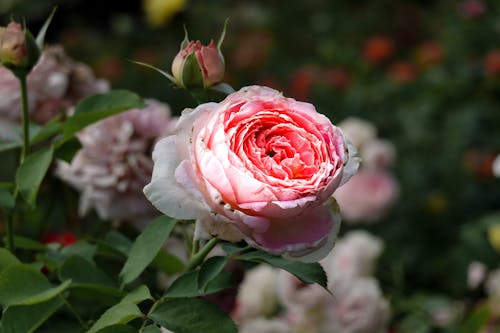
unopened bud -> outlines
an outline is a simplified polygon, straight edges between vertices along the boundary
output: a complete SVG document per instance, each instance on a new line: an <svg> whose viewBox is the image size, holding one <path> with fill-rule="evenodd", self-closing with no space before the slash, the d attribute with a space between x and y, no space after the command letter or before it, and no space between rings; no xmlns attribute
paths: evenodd
<svg viewBox="0 0 500 333"><path fill-rule="evenodd" d="M172 73L178 85L185 88L207 88L215 84L222 82L224 76L225 64L223 56L213 40L206 46L202 45L200 41L189 41L179 52L174 59L172 65Z"/></svg>

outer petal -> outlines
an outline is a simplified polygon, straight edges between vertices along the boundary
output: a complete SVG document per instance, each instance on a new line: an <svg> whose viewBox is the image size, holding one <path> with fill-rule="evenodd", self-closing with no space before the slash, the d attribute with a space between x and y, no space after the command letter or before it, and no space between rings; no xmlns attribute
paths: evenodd
<svg viewBox="0 0 500 333"><path fill-rule="evenodd" d="M326 238L319 243L312 247L305 249L301 251L295 251L285 252L282 256L288 259L301 261L304 262L317 262L326 257L330 253L333 248L335 244L342 220L339 211L338 205L336 203L332 205L335 206L335 210L331 211L332 217L333 225Z"/></svg>
<svg viewBox="0 0 500 333"><path fill-rule="evenodd" d="M175 176L175 171L181 162L178 155L176 136L169 136L159 141L156 145L153 152L154 167L151 181L144 189L144 193L154 206L163 213L174 218L183 219L195 219L203 217L206 213L202 202L193 197L186 189L183 185L178 183Z"/></svg>
<svg viewBox="0 0 500 333"><path fill-rule="evenodd" d="M341 186L347 182L353 175L357 173L359 167L361 162L361 158L356 148L347 140L346 139L347 143L348 155L348 159L346 164L343 169L343 174L339 186Z"/></svg>
<svg viewBox="0 0 500 333"><path fill-rule="evenodd" d="M252 235L258 246L272 253L281 254L290 259L308 262L315 262L325 257L333 247L334 243L340 224L340 216L337 212L332 213L327 205L313 207L305 211L300 215L294 218L290 218L276 221L272 221L270 226L264 233Z"/></svg>

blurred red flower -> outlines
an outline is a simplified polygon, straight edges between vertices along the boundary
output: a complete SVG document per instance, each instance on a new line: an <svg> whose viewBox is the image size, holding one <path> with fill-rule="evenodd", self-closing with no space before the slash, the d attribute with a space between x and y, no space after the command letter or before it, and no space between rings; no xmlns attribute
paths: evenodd
<svg viewBox="0 0 500 333"><path fill-rule="evenodd" d="M417 71L414 65L407 61L399 61L392 64L389 69L388 73L390 78L394 81L398 83L409 83L414 81L417 77Z"/></svg>
<svg viewBox="0 0 500 333"><path fill-rule="evenodd" d="M416 53L416 60L419 65L424 68L428 68L439 64L443 61L445 54L444 50L440 43L437 41L430 40L422 43L418 47Z"/></svg>
<svg viewBox="0 0 500 333"><path fill-rule="evenodd" d="M326 84L334 88L339 90L343 90L349 87L351 83L351 76L350 72L345 69L341 68L330 68L325 71L324 77Z"/></svg>
<svg viewBox="0 0 500 333"><path fill-rule="evenodd" d="M363 57L367 62L372 63L378 63L382 62L391 58L395 50L394 41L390 38L386 36L374 36L368 39L364 45L363 52Z"/></svg>
<svg viewBox="0 0 500 333"><path fill-rule="evenodd" d="M65 232L52 232L45 235L41 240L43 244L57 243L61 244L63 246L68 246L74 243L78 240L76 236L72 233L68 231L63 231Z"/></svg>
<svg viewBox="0 0 500 333"><path fill-rule="evenodd" d="M500 74L500 49L494 49L489 52L486 56L484 62L484 66L485 74L491 76L496 76Z"/></svg>
<svg viewBox="0 0 500 333"><path fill-rule="evenodd" d="M485 3L481 0L464 0L459 6L459 11L464 17L469 18L474 18L482 16L485 13L486 9Z"/></svg>

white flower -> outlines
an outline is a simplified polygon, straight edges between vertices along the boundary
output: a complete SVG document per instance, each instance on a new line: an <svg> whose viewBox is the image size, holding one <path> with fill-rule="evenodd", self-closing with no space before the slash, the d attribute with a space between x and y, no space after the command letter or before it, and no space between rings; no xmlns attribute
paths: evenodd
<svg viewBox="0 0 500 333"><path fill-rule="evenodd" d="M347 138L356 148L360 149L365 144L372 141L376 138L377 134L377 130L375 126L371 123L367 121L360 118L354 117L350 117L345 119L337 125L342 129L342 131Z"/></svg>
<svg viewBox="0 0 500 333"><path fill-rule="evenodd" d="M474 261L469 264L468 269L467 282L467 286L471 289L476 289L484 280L486 276L487 271L487 267L483 263L476 261Z"/></svg>
<svg viewBox="0 0 500 333"><path fill-rule="evenodd" d="M500 177L500 154L498 155L497 155L493 163L492 168L492 172L495 177Z"/></svg>
<svg viewBox="0 0 500 333"><path fill-rule="evenodd" d="M295 331L291 325L287 322L283 320L275 319L266 319L260 318L247 322L239 328L239 333L291 333Z"/></svg>

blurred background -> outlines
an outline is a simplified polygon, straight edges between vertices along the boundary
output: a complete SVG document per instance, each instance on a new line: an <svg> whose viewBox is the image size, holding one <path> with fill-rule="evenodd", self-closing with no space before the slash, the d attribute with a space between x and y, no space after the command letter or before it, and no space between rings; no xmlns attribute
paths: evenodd
<svg viewBox="0 0 500 333"><path fill-rule="evenodd" d="M500 263L500 161L495 159L500 152L500 2L493 0L433 1L335 1L319 0L257 1L131 0L121 1L75 0L0 0L0 21L4 26L11 18L25 18L31 31L37 31L54 6L59 6L46 40L52 44L61 44L72 58L91 66L97 77L107 79L113 88L125 88L169 104L174 114L196 104L189 94L173 87L158 73L133 64L130 60L145 62L168 71L183 38L185 24L191 39L199 39L205 44L219 36L227 16L229 23L222 50L226 60L226 81L236 89L251 84L266 85L282 91L287 96L312 103L336 124L344 124L346 133L353 130L353 142L360 132L385 143L387 161L378 163L390 179L388 186L377 176L338 198L342 211L344 202L354 208L351 215L346 209L341 235L361 228L380 238L384 245L374 273L385 296L392 306L390 325L394 332L476 332L479 326L486 332L497 332L500 310L491 307L493 298L500 297L500 281L491 282L491 276ZM15 159L0 153L0 178L7 179ZM369 148L360 150L365 161L372 157ZM358 145L368 144L365 137Z"/></svg>

